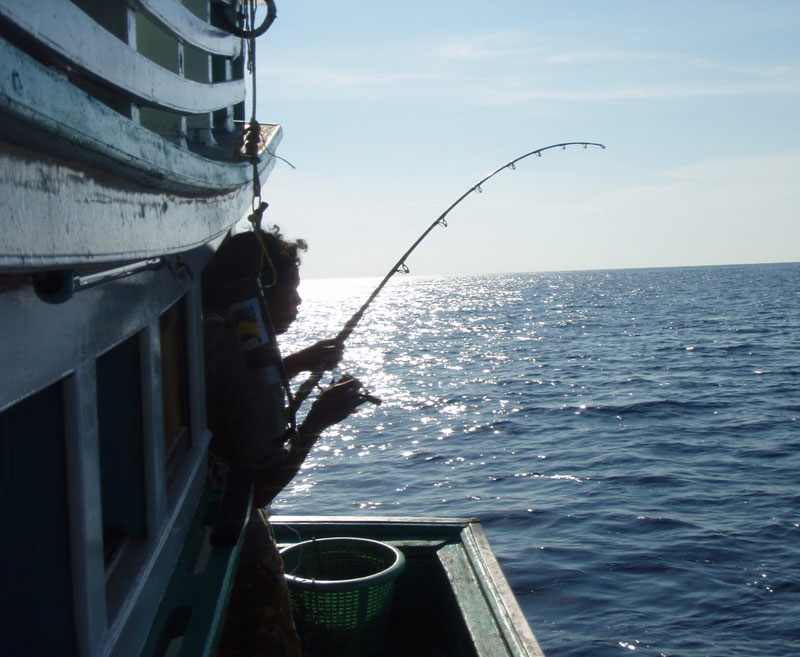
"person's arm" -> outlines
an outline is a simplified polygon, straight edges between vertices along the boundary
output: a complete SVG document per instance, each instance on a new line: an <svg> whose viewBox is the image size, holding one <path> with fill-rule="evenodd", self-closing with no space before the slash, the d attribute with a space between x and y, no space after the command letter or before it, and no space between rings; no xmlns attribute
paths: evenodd
<svg viewBox="0 0 800 657"><path fill-rule="evenodd" d="M295 476L321 434L328 428L345 419L367 400L359 393L362 385L358 380L348 377L324 390L314 402L305 419L291 438L282 458L267 464L255 473L255 492L254 503L256 507L262 507L270 503Z"/></svg>
<svg viewBox="0 0 800 657"><path fill-rule="evenodd" d="M315 370L320 364L327 371L335 368L341 360L344 346L333 339L320 341L300 351L285 357L283 361L286 372L289 379L293 378L301 372Z"/></svg>

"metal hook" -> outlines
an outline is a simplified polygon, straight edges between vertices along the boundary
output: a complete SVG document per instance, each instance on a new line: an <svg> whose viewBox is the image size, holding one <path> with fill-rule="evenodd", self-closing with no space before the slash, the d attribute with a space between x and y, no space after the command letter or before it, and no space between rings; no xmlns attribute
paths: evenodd
<svg viewBox="0 0 800 657"><path fill-rule="evenodd" d="M188 288L194 280L194 273L188 265L182 261L179 255L176 258L174 263L167 261L168 267L173 276L184 288Z"/></svg>

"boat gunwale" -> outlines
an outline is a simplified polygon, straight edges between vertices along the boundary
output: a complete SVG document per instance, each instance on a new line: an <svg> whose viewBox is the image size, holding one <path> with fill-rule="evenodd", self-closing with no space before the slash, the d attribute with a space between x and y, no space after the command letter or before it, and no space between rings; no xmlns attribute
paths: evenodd
<svg viewBox="0 0 800 657"><path fill-rule="evenodd" d="M184 148L121 115L0 37L0 111L15 121L3 121L0 130L2 137L18 145L57 155L62 155L89 165L102 167L151 189L191 195L212 195L232 190L252 182L252 164L244 160L233 161L233 151L229 161L213 160ZM267 128L266 141L259 166L262 175L267 167L275 165L271 153L281 136L280 125L266 124ZM77 115L73 110L74 106L82 109Z"/></svg>

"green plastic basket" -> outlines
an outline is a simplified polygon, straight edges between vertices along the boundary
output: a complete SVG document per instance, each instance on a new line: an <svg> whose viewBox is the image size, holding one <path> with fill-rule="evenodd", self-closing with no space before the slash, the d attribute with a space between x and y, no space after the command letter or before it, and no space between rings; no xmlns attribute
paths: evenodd
<svg viewBox="0 0 800 657"><path fill-rule="evenodd" d="M367 656L379 649L383 641L396 580L405 566L404 554L392 546L369 539L343 537L304 541L281 550L295 623L307 654L318 655Z"/></svg>

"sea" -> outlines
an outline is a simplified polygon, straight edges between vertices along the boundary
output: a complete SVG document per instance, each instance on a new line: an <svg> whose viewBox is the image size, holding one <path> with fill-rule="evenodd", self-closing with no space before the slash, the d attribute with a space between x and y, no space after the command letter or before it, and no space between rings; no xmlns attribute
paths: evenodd
<svg viewBox="0 0 800 657"><path fill-rule="evenodd" d="M800 263L781 264L428 277L397 274L374 301L349 339L340 371L357 377L383 404L369 405L323 435L301 471L272 507L275 513L477 517L547 657L625 655L702 657L721 656L776 657L800 654ZM374 289L380 279L305 280L300 318L282 340L284 354L336 334Z"/></svg>

